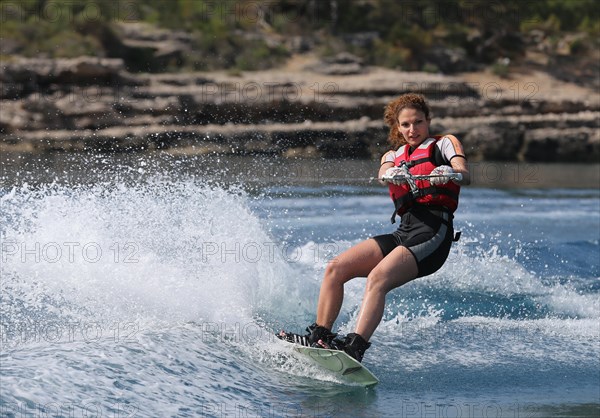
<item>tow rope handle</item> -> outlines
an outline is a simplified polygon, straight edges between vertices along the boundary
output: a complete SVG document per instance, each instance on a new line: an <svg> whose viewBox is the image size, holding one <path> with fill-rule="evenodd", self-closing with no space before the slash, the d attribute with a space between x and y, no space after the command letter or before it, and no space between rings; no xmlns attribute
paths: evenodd
<svg viewBox="0 0 600 418"><path fill-rule="evenodd" d="M372 177L371 180L390 181L400 181L404 180L410 185L412 191L411 179L414 184L414 180L427 180L432 178L447 177L452 180L461 181L463 177L462 173L453 173L438 175L413 175L409 173L407 174L401 174L393 176L383 176L379 178Z"/></svg>

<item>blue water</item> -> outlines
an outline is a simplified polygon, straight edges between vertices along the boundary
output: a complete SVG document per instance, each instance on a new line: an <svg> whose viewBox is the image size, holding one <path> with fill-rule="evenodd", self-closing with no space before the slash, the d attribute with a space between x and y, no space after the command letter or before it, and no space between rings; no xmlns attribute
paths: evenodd
<svg viewBox="0 0 600 418"><path fill-rule="evenodd" d="M0 416L286 417L597 417L600 413L600 191L585 189L518 189L464 188L454 224L463 233L444 267L434 275L411 282L389 294L384 318L363 361L381 382L369 390L344 384L304 360L272 336L281 327L299 331L314 320L319 285L325 267L339 252L368 237L391 230L391 203L384 190L365 181L347 183L313 177L304 182L252 177L252 172L220 177L203 169L203 159L181 159L160 168L142 158L121 166L109 157L98 160L82 156L58 166L41 162L3 171L0 195L2 255L0 291ZM346 286L346 298L335 331L352 331L366 279L360 277Z"/></svg>

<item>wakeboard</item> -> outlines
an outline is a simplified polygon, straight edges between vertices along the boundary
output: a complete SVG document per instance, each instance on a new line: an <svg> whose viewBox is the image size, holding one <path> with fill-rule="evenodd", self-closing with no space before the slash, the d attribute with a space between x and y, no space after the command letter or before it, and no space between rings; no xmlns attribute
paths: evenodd
<svg viewBox="0 0 600 418"><path fill-rule="evenodd" d="M331 372L345 381L367 387L375 386L379 381L376 376L372 373L362 364L343 351L319 348L308 347L289 342L293 347L293 349L297 352L302 354L311 360L319 366Z"/></svg>

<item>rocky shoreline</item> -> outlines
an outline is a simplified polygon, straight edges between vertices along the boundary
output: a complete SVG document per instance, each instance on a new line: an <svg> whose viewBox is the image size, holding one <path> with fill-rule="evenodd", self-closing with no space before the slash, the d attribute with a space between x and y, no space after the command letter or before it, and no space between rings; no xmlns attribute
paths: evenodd
<svg viewBox="0 0 600 418"><path fill-rule="evenodd" d="M159 150L183 154L211 153L245 155L263 154L313 158L376 158L388 148L382 116L384 106L392 98L406 91L419 91L429 98L434 114L432 130L437 133L451 132L461 138L471 160L542 162L598 162L600 158L599 92L550 78L543 73L529 71L508 79L501 79L490 74L462 74L451 76L367 68L347 57L328 63L292 66L278 70L230 74L221 72L145 74L128 73L120 59L81 58L75 59L16 59L2 63L0 70L0 152L151 152Z"/></svg>

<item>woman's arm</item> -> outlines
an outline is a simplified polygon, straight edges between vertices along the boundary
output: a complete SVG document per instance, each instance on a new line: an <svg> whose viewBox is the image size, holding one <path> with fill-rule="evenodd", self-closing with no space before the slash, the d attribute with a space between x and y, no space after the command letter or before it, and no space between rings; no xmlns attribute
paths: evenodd
<svg viewBox="0 0 600 418"><path fill-rule="evenodd" d="M452 169L457 173L461 173L463 177L461 181L454 181L458 184L463 185L469 185L471 182L470 175L467 163L466 158L461 156L457 156L450 161Z"/></svg>
<svg viewBox="0 0 600 418"><path fill-rule="evenodd" d="M378 174L378 178L380 178L385 174L388 169L394 167L395 151L391 150L390 150L383 155L381 159L381 165ZM379 182L383 185L387 185L388 183L380 180Z"/></svg>
<svg viewBox="0 0 600 418"><path fill-rule="evenodd" d="M454 181L458 184L463 185L469 185L471 182L468 166L463 147L460 141L453 135L448 134L444 136L449 139L453 149L453 155L450 159L450 164L454 172L461 173L463 177L461 181Z"/></svg>

